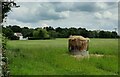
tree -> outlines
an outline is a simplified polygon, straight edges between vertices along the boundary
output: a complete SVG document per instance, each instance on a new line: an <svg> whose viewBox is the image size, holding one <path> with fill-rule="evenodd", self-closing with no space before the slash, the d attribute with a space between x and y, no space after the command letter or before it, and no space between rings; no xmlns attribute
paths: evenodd
<svg viewBox="0 0 120 77"><path fill-rule="evenodd" d="M23 34L23 37L33 37L33 30L35 29L30 29L27 27L23 27L25 28L20 28L22 29L21 33Z"/></svg>
<svg viewBox="0 0 120 77"><path fill-rule="evenodd" d="M12 10L11 9L12 7L21 7L16 4L14 1L12 1L11 0L10 1L8 0L8 1L2 0L0 1L0 25L3 22L3 19L6 17L7 17L7 13ZM1 27L5 25L0 26ZM2 31L1 28L0 31ZM3 33L3 32L2 32ZM4 34L3 34L4 35Z"/></svg>
<svg viewBox="0 0 120 77"><path fill-rule="evenodd" d="M14 33L19 32L21 33L22 30L19 26L15 25L10 27L12 28L11 29Z"/></svg>
<svg viewBox="0 0 120 77"><path fill-rule="evenodd" d="M57 35L56 31L52 30L48 32L48 33L51 39L52 38L56 38L57 36Z"/></svg>
<svg viewBox="0 0 120 77"><path fill-rule="evenodd" d="M113 31L112 31L111 37L114 38L118 37L117 32Z"/></svg>
<svg viewBox="0 0 120 77"><path fill-rule="evenodd" d="M94 31L89 31L89 36L90 38L94 38L95 36L93 32Z"/></svg>
<svg viewBox="0 0 120 77"><path fill-rule="evenodd" d="M46 31L51 31L52 30L53 32L54 28L50 26L48 27L44 27L44 29L48 30Z"/></svg>
<svg viewBox="0 0 120 77"><path fill-rule="evenodd" d="M54 30L57 32L61 33L62 29L63 28L58 27Z"/></svg>
<svg viewBox="0 0 120 77"><path fill-rule="evenodd" d="M87 31L85 28L81 28L80 31L80 35L84 37L88 37L89 35L88 29Z"/></svg>
<svg viewBox="0 0 120 77"><path fill-rule="evenodd" d="M39 38L39 32L35 30L33 33L33 37L38 38Z"/></svg>
<svg viewBox="0 0 120 77"><path fill-rule="evenodd" d="M105 38L106 36L105 35L105 31L100 31L99 34L99 38Z"/></svg>
<svg viewBox="0 0 120 77"><path fill-rule="evenodd" d="M77 35L77 29L72 27L73 28L69 28L68 34L71 35Z"/></svg>
<svg viewBox="0 0 120 77"><path fill-rule="evenodd" d="M42 39L49 38L49 34L48 33L45 29L40 28L36 30L33 32L33 37L39 38Z"/></svg>
<svg viewBox="0 0 120 77"><path fill-rule="evenodd" d="M13 31L9 28L7 28L3 30L4 36L8 38L9 39L13 38L11 37L15 35L14 34Z"/></svg>
<svg viewBox="0 0 120 77"><path fill-rule="evenodd" d="M0 9L2 9L2 14L0 13L0 18L2 18L0 22L3 22L3 19L6 17L7 17L7 13L11 10L11 7L21 7L16 4L14 1L4 1L4 0L0 1L0 4L1 6L0 6ZM2 16L2 17L1 17Z"/></svg>

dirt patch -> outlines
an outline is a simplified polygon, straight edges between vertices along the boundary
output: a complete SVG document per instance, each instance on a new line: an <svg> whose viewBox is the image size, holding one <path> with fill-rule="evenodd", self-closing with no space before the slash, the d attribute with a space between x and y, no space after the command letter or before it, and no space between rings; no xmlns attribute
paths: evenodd
<svg viewBox="0 0 120 77"><path fill-rule="evenodd" d="M73 57L80 60L80 59L87 58L89 59L89 54L88 56L76 55L70 55Z"/></svg>
<svg viewBox="0 0 120 77"><path fill-rule="evenodd" d="M89 58L88 59L91 57L93 57L100 58L104 56L105 55L99 54L89 54L88 56L76 55L70 55L73 57L77 59Z"/></svg>
<svg viewBox="0 0 120 77"><path fill-rule="evenodd" d="M105 55L99 54L90 54L90 56L97 57L103 57Z"/></svg>

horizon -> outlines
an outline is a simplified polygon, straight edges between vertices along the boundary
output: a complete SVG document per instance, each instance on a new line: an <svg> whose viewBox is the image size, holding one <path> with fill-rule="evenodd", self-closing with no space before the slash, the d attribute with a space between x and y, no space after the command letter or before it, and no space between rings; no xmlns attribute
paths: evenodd
<svg viewBox="0 0 120 77"><path fill-rule="evenodd" d="M105 30L101 29L97 30L98 29L93 30L87 29L83 27L61 27L59 28L65 29L65 28L69 29L70 28L74 28L78 29L79 28L86 29L88 31L107 31L112 32L116 32L115 29L111 30ZM43 28L41 29L47 28L45 27L36 27L32 28L28 27L30 29ZM21 28L27 27L28 26L24 26L22 27L18 25L7 25L10 26L19 26ZM48 26L47 27L53 27L51 28L55 29L60 27L56 27ZM8 26L2 26L6 28ZM119 35L118 31L117 34Z"/></svg>

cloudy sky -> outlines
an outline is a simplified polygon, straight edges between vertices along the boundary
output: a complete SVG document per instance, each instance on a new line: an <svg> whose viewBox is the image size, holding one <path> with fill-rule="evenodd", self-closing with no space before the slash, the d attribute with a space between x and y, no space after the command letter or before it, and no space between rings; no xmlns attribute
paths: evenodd
<svg viewBox="0 0 120 77"><path fill-rule="evenodd" d="M8 13L7 23L5 24L10 25L15 25L15 24L20 26L23 27L25 26L33 28L39 27L43 27L50 26L57 28L55 27L76 27L76 28L80 27L85 28L89 30L107 30L111 30L111 31L118 27L118 3L116 2L18 2L17 4L21 6L18 8L13 8L11 12Z"/></svg>

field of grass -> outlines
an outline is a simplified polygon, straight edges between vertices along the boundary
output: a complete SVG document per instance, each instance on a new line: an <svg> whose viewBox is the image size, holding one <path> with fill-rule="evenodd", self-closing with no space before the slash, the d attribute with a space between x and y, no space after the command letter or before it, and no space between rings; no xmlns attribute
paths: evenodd
<svg viewBox="0 0 120 77"><path fill-rule="evenodd" d="M57 39L53 40L27 40L19 41L21 40L13 41L8 41L7 44L7 55L9 59L9 65L11 73L11 74L16 75L114 75L118 74L118 40L116 39L91 39L90 41L90 45L89 50L90 54L101 54L105 56L101 57L97 57L91 56L90 57L89 59L80 59L80 60L73 57L69 54L68 55L67 43L68 45L68 40L66 39Z"/></svg>

